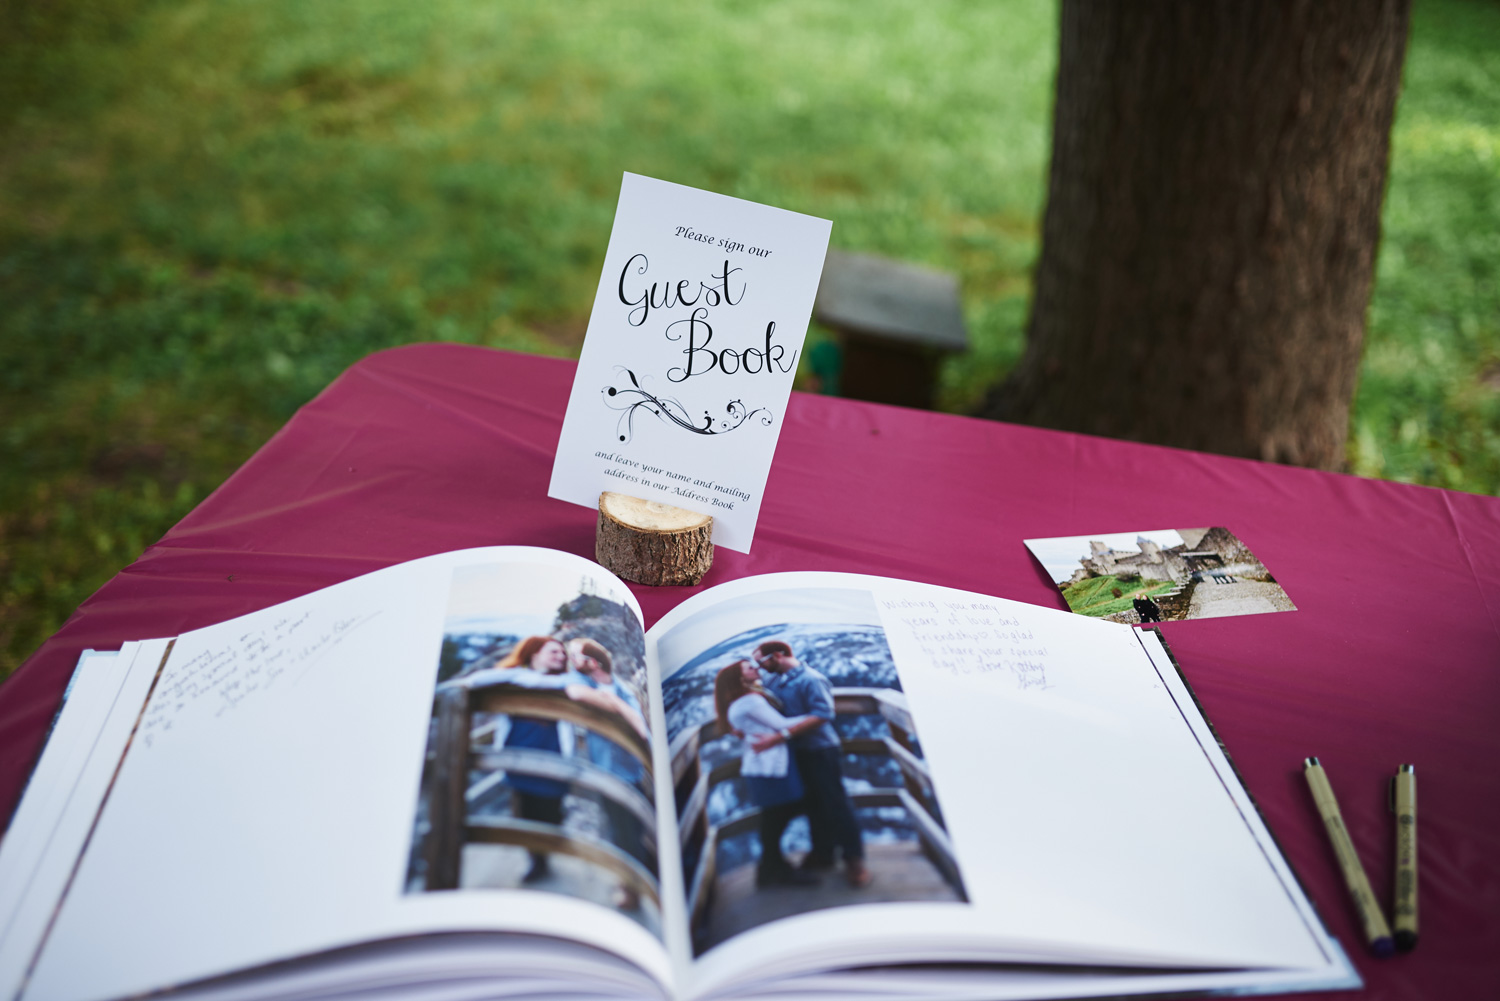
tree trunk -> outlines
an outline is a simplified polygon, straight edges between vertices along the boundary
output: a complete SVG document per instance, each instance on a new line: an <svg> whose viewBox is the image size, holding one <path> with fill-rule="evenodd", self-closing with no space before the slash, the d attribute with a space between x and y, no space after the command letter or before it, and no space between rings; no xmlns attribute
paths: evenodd
<svg viewBox="0 0 1500 1001"><path fill-rule="evenodd" d="M1158 0L1149 3L1063 0L1049 192L1026 353L1007 381L992 390L981 412L989 417L1330 469L1341 468L1377 245L1390 133L1407 36L1409 0Z"/></svg>

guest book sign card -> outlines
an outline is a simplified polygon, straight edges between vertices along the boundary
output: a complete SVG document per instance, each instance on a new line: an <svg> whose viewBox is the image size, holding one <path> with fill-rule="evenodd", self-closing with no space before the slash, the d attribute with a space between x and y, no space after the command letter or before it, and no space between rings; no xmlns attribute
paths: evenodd
<svg viewBox="0 0 1500 1001"><path fill-rule="evenodd" d="M715 544L748 553L822 270L831 227L829 221L626 172L599 285L557 449L548 495L594 508L602 491L615 491L712 515Z"/></svg>

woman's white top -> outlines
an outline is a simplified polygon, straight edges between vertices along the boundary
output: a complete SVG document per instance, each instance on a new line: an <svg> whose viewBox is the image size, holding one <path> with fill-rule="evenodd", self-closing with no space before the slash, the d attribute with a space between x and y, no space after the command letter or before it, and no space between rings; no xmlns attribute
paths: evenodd
<svg viewBox="0 0 1500 1001"><path fill-rule="evenodd" d="M759 753L752 749L750 742L753 737L778 732L797 723L806 717L787 717L776 709L761 694L746 694L730 704L726 714L731 726L743 733L745 738L741 761L741 774L749 776L778 777L786 775L789 761L789 749L785 743L779 743Z"/></svg>

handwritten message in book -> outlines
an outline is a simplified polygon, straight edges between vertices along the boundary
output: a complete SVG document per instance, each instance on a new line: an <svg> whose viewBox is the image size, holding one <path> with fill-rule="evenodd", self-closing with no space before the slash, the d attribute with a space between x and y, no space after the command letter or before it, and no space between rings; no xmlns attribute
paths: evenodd
<svg viewBox="0 0 1500 1001"><path fill-rule="evenodd" d="M748 552L823 266L831 225L828 221L688 187L626 173L600 281L556 453L549 496L596 508L601 491L615 491L713 516L713 543Z"/></svg>

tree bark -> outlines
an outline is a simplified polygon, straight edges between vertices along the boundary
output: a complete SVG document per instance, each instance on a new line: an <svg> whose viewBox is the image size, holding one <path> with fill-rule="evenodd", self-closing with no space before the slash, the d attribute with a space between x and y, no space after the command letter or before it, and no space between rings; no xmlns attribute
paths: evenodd
<svg viewBox="0 0 1500 1001"><path fill-rule="evenodd" d="M1378 239L1390 133L1408 30L1409 0L1162 0L1122 3L1111 0L1063 0L1050 182L1026 353L1007 381L992 390L980 412L994 418L1330 469L1342 467Z"/></svg>
<svg viewBox="0 0 1500 1001"><path fill-rule="evenodd" d="M712 566L715 549L712 543L712 517L670 505L605 490L600 496L596 529L596 562L624 579L654 586L697 585Z"/></svg>

